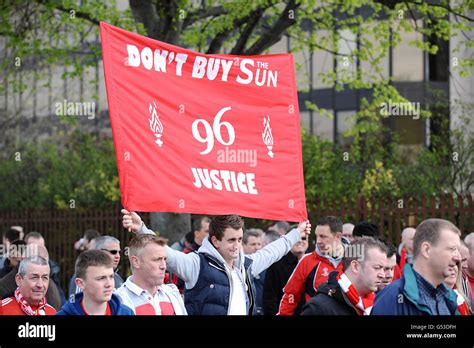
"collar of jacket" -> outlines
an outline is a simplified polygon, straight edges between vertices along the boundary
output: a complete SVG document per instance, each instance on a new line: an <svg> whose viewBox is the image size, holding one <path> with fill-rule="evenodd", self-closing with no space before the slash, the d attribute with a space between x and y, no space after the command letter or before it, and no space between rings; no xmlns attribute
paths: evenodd
<svg viewBox="0 0 474 348"><path fill-rule="evenodd" d="M321 292L325 293L339 302L343 303L349 307L357 314L357 310L349 300L342 290L336 278L340 271L333 271L329 274L327 283L323 283L321 286ZM320 292L319 290L318 288L318 292ZM325 289L324 287L325 284Z"/></svg>
<svg viewBox="0 0 474 348"><path fill-rule="evenodd" d="M316 244L314 252L322 258L324 258L333 265L334 268L337 268L343 257L343 255L340 256L336 258L332 257L322 253ZM349 245L350 243L348 239L344 238L342 238L341 241L342 245L345 246Z"/></svg>
<svg viewBox="0 0 474 348"><path fill-rule="evenodd" d="M403 289L405 297L416 306L419 310L427 313L432 316L431 310L423 304L419 303L419 291L413 268L411 264L407 263L403 270L403 276L405 280L404 289ZM440 286L444 286L447 291L445 296L448 302L448 307L457 308L457 297L454 291L447 287L444 283ZM456 309L455 314L459 314L458 310Z"/></svg>
<svg viewBox="0 0 474 348"><path fill-rule="evenodd" d="M197 253L203 253L218 264L225 269L226 263L222 256L210 241L208 237L205 237L202 244ZM245 261L245 257L242 250L240 250L238 258L234 262L234 268L238 269L242 269Z"/></svg>

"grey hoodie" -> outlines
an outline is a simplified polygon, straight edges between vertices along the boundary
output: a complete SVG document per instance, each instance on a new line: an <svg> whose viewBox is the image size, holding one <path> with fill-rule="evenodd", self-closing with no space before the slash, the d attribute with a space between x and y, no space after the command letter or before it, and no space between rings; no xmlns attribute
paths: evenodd
<svg viewBox="0 0 474 348"><path fill-rule="evenodd" d="M244 257L252 259L253 261L249 269L253 276L256 276L286 255L291 249L301 238L301 234L297 229L293 229L285 235L254 253L249 255L244 255L242 249L238 258L235 263L235 269L239 271L237 273L243 284L245 284L244 269ZM198 280L200 272L200 257L195 253L184 254L167 246L167 268L174 273L185 282L185 287L190 290L195 286ZM226 265L225 261L206 236L203 241L202 246L198 249L198 253L205 253L215 258ZM143 224L139 234L156 234L149 229Z"/></svg>
<svg viewBox="0 0 474 348"><path fill-rule="evenodd" d="M341 255L337 257L333 257L324 253L323 254L317 245L316 244L315 251L319 256L320 256L327 259L333 266L335 268L337 268L340 262L342 261L343 255ZM347 238L343 237L342 238L341 242L343 246L347 246L350 245L350 241Z"/></svg>

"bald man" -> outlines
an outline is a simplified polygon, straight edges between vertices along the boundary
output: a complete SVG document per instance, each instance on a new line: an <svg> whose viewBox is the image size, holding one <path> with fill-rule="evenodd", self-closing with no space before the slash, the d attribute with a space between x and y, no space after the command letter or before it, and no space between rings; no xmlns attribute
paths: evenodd
<svg viewBox="0 0 474 348"><path fill-rule="evenodd" d="M417 229L410 227L406 227L402 232L402 237L401 243L398 250L400 259L399 260L399 266L402 271L406 263L413 264L413 242L416 230Z"/></svg>
<svg viewBox="0 0 474 348"><path fill-rule="evenodd" d="M346 238L351 242L354 240L353 236L353 232L355 225L351 223L344 223L343 226L342 236Z"/></svg>

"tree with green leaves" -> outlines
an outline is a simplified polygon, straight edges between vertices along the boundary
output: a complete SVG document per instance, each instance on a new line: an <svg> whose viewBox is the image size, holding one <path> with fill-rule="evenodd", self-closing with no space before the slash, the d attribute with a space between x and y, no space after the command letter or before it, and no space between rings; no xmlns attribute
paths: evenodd
<svg viewBox="0 0 474 348"><path fill-rule="evenodd" d="M88 68L96 65L101 58L98 23L103 21L146 36L206 53L226 53L240 55L253 55L266 53L285 36L291 38L291 51L328 52L335 56L336 69L322 72L318 78L337 89L371 89L372 97L360 100L360 109L355 116L355 125L345 134L354 141L347 147L340 147L304 134L304 159L308 201L319 195L330 198L351 194L397 194L407 192L408 188L422 190L417 183L396 178L403 170L417 172L410 163L404 163L398 153L396 138L387 132L384 121L387 117L380 112L380 104L387 101L406 102L384 71L383 63L390 51L401 43L404 33L420 33L419 37L410 43L434 60L433 67L439 69L439 74L457 72L461 77L471 74L474 61L472 57L457 56L456 65L435 63L446 59L447 42L455 37L459 38L459 46L452 49L454 53L466 48L473 48L474 3L470 1L364 0L318 0L286 1L264 0L209 1L131 0L127 3L111 1L40 0L35 2L21 0L17 1L3 1L0 5L0 35L4 43L1 55L1 76L6 83L0 85L0 94L9 98L14 95L32 93L32 80L42 81L45 70L52 66L65 66L63 78L82 76ZM12 168L13 155L19 147L18 133L34 134L35 123L4 110L0 110L0 127L4 136L2 142L2 168ZM442 157L447 165L452 143L439 141L439 145L422 153L418 160L434 163ZM75 139L72 135L79 126L67 119L62 126L63 133L46 139L58 147L57 154L61 153L61 147ZM80 194L97 198L94 182L87 184L78 179L63 188L65 197L69 197L80 188ZM434 136L440 139L446 138L447 129L440 121L447 113L423 110L422 117L433 117ZM462 157L463 169L450 168L464 178L462 192L468 187L471 157ZM51 188L55 180L45 179L40 186L45 194L62 195ZM430 181L430 187L423 186L427 193L440 182L439 176ZM326 111L308 100L307 106L321 114ZM67 200L55 197L56 206L62 206ZM118 198L109 192L103 199ZM48 165L41 168L49 175L48 169L55 168ZM29 137L19 137L24 142L32 142ZM115 182L115 178L108 178L105 185ZM472 152L464 151L461 156L472 156ZM109 170L99 169L106 175L111 175ZM17 78L21 68L23 78ZM98 82L94 79L90 79L91 85ZM455 183L449 190L460 185Z"/></svg>

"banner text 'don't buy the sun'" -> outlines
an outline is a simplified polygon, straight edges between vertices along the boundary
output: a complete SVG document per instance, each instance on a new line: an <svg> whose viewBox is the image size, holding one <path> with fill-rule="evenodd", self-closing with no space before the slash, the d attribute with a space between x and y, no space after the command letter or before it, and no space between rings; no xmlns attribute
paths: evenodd
<svg viewBox="0 0 474 348"><path fill-rule="evenodd" d="M278 220L301 221L307 217L304 189L298 104L292 55L287 54L252 56L204 55L135 34L101 22L101 36L107 93L119 175L122 204L129 210L143 211L182 212L201 214L237 214L245 216Z"/></svg>

